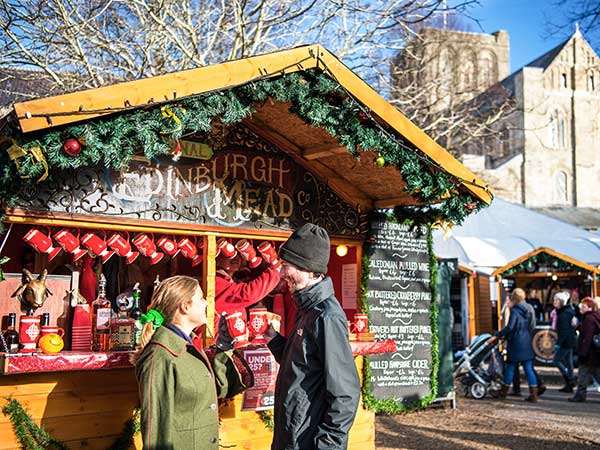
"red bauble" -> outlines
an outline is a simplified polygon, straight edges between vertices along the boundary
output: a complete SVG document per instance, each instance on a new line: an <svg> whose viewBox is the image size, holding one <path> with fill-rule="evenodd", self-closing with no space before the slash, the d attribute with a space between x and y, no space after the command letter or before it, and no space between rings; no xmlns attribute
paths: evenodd
<svg viewBox="0 0 600 450"><path fill-rule="evenodd" d="M81 143L76 139L74 138L70 138L65 141L63 145L63 149L66 154L70 156L78 156L82 149Z"/></svg>

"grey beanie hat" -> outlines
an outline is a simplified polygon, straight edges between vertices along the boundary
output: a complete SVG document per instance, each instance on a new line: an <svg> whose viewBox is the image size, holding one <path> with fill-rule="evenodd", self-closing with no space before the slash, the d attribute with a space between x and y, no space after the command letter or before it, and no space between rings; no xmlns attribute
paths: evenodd
<svg viewBox="0 0 600 450"><path fill-rule="evenodd" d="M279 258L304 270L311 272L324 274L326 273L330 255L330 241L326 230L319 226L311 223L306 223L294 232L286 242L282 246L279 251Z"/></svg>

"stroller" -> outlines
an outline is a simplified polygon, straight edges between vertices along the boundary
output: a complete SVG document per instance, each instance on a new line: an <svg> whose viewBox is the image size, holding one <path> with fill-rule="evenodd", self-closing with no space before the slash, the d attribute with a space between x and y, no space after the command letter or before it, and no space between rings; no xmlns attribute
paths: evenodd
<svg viewBox="0 0 600 450"><path fill-rule="evenodd" d="M498 341L490 345L485 342L492 336L489 334L483 334L474 338L472 342L464 351L459 354L454 366L454 376L456 380L460 381L465 396L469 395L475 399L482 399L488 394L493 397L497 397L502 385L503 363L503 359L498 348Z"/></svg>

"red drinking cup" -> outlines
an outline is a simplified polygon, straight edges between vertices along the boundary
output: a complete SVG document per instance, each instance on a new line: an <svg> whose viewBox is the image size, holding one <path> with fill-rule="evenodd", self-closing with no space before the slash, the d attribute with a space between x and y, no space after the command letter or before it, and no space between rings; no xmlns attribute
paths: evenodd
<svg viewBox="0 0 600 450"><path fill-rule="evenodd" d="M278 258L277 253L275 249L271 243L267 241L264 241L257 247L263 258L266 262L270 264L275 268L280 268L281 262Z"/></svg>
<svg viewBox="0 0 600 450"><path fill-rule="evenodd" d="M42 326L41 329L41 336L43 336L49 334L57 334L62 338L64 335L64 329L60 327L56 326Z"/></svg>
<svg viewBox="0 0 600 450"><path fill-rule="evenodd" d="M233 313L225 315L228 331L230 335L233 339L233 345L235 349L242 346L248 344L247 337L247 327L246 322L244 319L245 312L239 311Z"/></svg>
<svg viewBox="0 0 600 450"><path fill-rule="evenodd" d="M133 241L133 243L138 249L141 254L146 257L150 258L151 265L155 265L163 259L164 255L163 253L157 251L156 246L151 238L146 234L139 234Z"/></svg>
<svg viewBox="0 0 600 450"><path fill-rule="evenodd" d="M364 333L368 332L368 318L367 314L360 313L356 313L355 315L354 313L354 327L356 331L357 334Z"/></svg>
<svg viewBox="0 0 600 450"><path fill-rule="evenodd" d="M86 233L81 239L81 244L89 250L93 254L101 257L102 263L106 263L110 257L114 256L114 251L108 250L107 245L104 239L102 239L93 233Z"/></svg>
<svg viewBox="0 0 600 450"><path fill-rule="evenodd" d="M158 247L162 250L168 255L171 256L175 256L180 250L175 242L167 237L163 236L157 242Z"/></svg>
<svg viewBox="0 0 600 450"><path fill-rule="evenodd" d="M261 263L262 259L256 255L256 251L247 239L242 239L236 243L235 247L242 257L248 261L250 268L254 268L258 267Z"/></svg>
<svg viewBox="0 0 600 450"><path fill-rule="evenodd" d="M46 253L48 256L48 261L50 261L56 257L60 253L61 249L60 247L53 247L51 238L37 229L34 228L28 231L23 238L24 241L38 252L41 253Z"/></svg>
<svg viewBox="0 0 600 450"><path fill-rule="evenodd" d="M217 242L216 244L217 248L222 254L228 258L233 258L236 254L236 249L233 244L224 238L220 238Z"/></svg>
<svg viewBox="0 0 600 450"><path fill-rule="evenodd" d="M21 345L21 352L27 352L36 351L37 342L40 336L40 316L20 316L19 337L19 341Z"/></svg>
<svg viewBox="0 0 600 450"><path fill-rule="evenodd" d="M118 233L114 233L107 241L108 246L113 250L120 256L126 258L126 264L130 264L134 262L137 258L139 256L139 252L133 251L129 240L124 237Z"/></svg>
<svg viewBox="0 0 600 450"><path fill-rule="evenodd" d="M54 234L53 237L63 250L73 255L73 261L77 261L83 257L87 252L87 250L80 247L80 243L79 238L74 235L67 229L62 229Z"/></svg>
<svg viewBox="0 0 600 450"><path fill-rule="evenodd" d="M249 310L249 326L250 330L254 336L252 340L253 343L266 343L264 335L268 328L268 312L266 308L258 307L260 308L253 308Z"/></svg>

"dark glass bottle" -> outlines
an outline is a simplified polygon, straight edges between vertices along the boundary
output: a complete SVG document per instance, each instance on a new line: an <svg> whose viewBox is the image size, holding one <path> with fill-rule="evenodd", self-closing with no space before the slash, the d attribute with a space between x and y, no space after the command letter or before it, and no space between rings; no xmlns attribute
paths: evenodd
<svg viewBox="0 0 600 450"><path fill-rule="evenodd" d="M16 330L16 313L9 313L8 318L8 326L3 334L9 353L18 353L19 349L19 336Z"/></svg>
<svg viewBox="0 0 600 450"><path fill-rule="evenodd" d="M51 325L50 324L50 313L43 313L41 317L41 322L40 324L42 327Z"/></svg>
<svg viewBox="0 0 600 450"><path fill-rule="evenodd" d="M134 344L136 347L140 345L142 325L140 319L142 312L139 306L140 291L139 287L139 283L136 283L133 290L133 304L132 308L129 313L129 317L134 320Z"/></svg>

